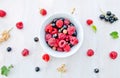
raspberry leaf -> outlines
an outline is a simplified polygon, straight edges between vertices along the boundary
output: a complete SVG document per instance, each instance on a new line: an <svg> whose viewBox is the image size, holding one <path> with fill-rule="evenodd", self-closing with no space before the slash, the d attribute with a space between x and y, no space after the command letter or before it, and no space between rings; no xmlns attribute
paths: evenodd
<svg viewBox="0 0 120 78"><path fill-rule="evenodd" d="M96 32L97 31L97 27L94 25L91 26L91 27L94 32Z"/></svg>
<svg viewBox="0 0 120 78"><path fill-rule="evenodd" d="M110 36L114 39L118 39L119 37L119 33L116 31L114 31L110 33Z"/></svg>

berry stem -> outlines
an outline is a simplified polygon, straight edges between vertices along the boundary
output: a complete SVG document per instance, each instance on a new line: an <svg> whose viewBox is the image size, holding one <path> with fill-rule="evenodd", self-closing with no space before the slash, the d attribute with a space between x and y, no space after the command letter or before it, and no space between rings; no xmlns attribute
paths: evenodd
<svg viewBox="0 0 120 78"><path fill-rule="evenodd" d="M12 31L14 27L13 27L9 29L8 32Z"/></svg>
<svg viewBox="0 0 120 78"><path fill-rule="evenodd" d="M106 15L104 11L100 8L100 12L105 15Z"/></svg>

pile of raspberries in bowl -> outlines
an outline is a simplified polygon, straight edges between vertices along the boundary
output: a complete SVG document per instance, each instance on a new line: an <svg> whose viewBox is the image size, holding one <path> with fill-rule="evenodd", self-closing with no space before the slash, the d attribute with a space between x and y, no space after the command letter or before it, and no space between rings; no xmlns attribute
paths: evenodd
<svg viewBox="0 0 120 78"><path fill-rule="evenodd" d="M51 55L51 56L58 57L65 57L73 55L74 53L78 51L78 50L82 44L83 40L83 30L81 25L72 15L64 13L56 13L58 14L54 14L47 18L42 24L40 30L41 28L40 34L41 32L40 37L40 41L42 48L43 46L44 51Z"/></svg>

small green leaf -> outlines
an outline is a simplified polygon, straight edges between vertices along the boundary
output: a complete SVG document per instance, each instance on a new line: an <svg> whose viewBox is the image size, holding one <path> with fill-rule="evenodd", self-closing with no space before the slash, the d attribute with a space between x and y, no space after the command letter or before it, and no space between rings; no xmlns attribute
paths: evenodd
<svg viewBox="0 0 120 78"><path fill-rule="evenodd" d="M119 37L119 33L116 31L114 31L110 33L110 36L114 39L118 39Z"/></svg>
<svg viewBox="0 0 120 78"><path fill-rule="evenodd" d="M96 32L97 31L97 27L94 25L91 26L93 31Z"/></svg>
<svg viewBox="0 0 120 78"><path fill-rule="evenodd" d="M1 75L8 76L9 73L11 68L13 68L13 66L11 65L7 68L6 66L2 66L1 69Z"/></svg>

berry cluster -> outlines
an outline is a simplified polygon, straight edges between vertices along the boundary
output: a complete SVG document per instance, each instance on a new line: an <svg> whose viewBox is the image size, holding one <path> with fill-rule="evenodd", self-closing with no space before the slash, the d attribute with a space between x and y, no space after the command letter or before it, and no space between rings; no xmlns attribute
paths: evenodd
<svg viewBox="0 0 120 78"><path fill-rule="evenodd" d="M98 17L102 20L105 20L106 22L113 23L119 19L114 15L116 14L112 14L111 11L107 11L105 14L102 14Z"/></svg>
<svg viewBox="0 0 120 78"><path fill-rule="evenodd" d="M77 44L78 44L77 33L76 29L73 23L71 23L71 21L65 18L60 17L62 18L57 18L53 19L53 21L46 26L45 29L45 34L46 32L45 37L46 43L53 49L57 51L65 52L69 52L71 48L72 47Z"/></svg>

